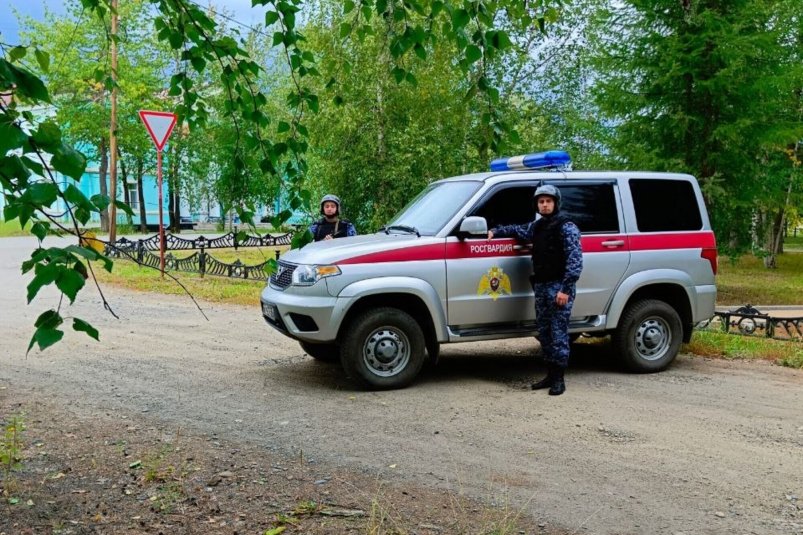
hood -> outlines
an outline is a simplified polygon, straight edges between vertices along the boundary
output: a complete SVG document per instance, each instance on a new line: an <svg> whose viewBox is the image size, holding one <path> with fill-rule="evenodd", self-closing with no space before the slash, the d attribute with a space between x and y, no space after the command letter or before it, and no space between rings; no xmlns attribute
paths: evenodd
<svg viewBox="0 0 803 535"><path fill-rule="evenodd" d="M402 234L378 232L374 234L361 235L309 243L301 249L290 250L281 256L280 260L295 264L332 264L351 261L367 255L402 249L414 248L444 243L444 239L430 236L417 237L411 234Z"/></svg>

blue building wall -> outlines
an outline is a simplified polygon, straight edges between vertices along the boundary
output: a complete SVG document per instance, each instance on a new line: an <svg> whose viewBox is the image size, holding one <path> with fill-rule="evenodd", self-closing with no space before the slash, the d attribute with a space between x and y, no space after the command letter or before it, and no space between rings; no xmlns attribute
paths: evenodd
<svg viewBox="0 0 803 535"><path fill-rule="evenodd" d="M100 183L97 165L91 161L80 181L64 176L59 173L54 173L62 190L66 189L70 184L74 185L88 198L100 193ZM158 224L159 218L158 190L156 177L152 175L144 175L142 182L146 214L146 224ZM123 186L129 188L131 194L130 205L134 214L132 219L134 225L139 225L140 219L139 201L135 182L123 183L122 174L118 171L118 189L117 200L124 200ZM169 224L168 206L169 190L168 183L163 181L163 224ZM52 209L51 213L60 214L67 210L63 200L59 199ZM117 209L117 223L127 223L127 218L125 212ZM99 224L100 218L99 213L92 213L89 224ZM109 187L109 176L107 172L106 180ZM63 219L69 219L66 214Z"/></svg>

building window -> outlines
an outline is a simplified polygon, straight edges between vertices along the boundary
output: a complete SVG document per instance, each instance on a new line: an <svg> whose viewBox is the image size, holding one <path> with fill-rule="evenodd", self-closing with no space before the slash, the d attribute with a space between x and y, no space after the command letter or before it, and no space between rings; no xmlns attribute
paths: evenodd
<svg viewBox="0 0 803 535"><path fill-rule="evenodd" d="M128 190L128 194L130 202L130 206L132 210L139 210L139 201L137 183L127 183L126 186Z"/></svg>

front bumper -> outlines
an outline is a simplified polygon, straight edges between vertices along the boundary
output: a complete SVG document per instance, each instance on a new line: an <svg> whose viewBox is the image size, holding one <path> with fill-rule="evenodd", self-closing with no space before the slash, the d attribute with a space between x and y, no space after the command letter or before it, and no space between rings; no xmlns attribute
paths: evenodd
<svg viewBox="0 0 803 535"><path fill-rule="evenodd" d="M267 323L285 335L298 340L319 343L331 343L336 341L340 322L351 299L329 296L325 281L321 281L311 287L298 287L292 286L281 292L267 285L261 295L261 307L263 317Z"/></svg>

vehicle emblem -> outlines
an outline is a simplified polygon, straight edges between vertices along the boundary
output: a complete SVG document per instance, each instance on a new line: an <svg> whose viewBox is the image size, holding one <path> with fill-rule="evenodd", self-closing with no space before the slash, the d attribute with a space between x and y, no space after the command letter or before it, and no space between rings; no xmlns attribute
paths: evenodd
<svg viewBox="0 0 803 535"><path fill-rule="evenodd" d="M481 277L477 291L477 295L489 295L494 301L501 295L505 294L509 295L512 293L510 280L500 267L494 266L488 270L488 272Z"/></svg>

